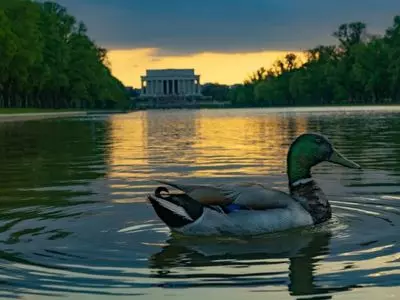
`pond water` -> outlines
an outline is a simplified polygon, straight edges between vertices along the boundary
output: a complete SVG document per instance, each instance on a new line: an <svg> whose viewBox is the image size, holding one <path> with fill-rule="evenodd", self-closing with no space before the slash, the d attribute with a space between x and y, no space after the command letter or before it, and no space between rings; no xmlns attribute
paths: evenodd
<svg viewBox="0 0 400 300"><path fill-rule="evenodd" d="M159 299L168 296L172 299L243 299L248 296L254 299L364 299L400 299L400 107L376 109L303 109L159 110L107 116L103 115L74 118L9 123L0 123L0 298L49 299L58 297L76 299ZM327 223L317 227L272 234L255 238L183 238L172 235L147 202L145 197L158 185L153 179L176 179L192 183L210 183L258 181L287 192L286 156L289 145L298 135L307 131L320 132L328 136L339 151L362 166L362 170L348 169L327 163L320 164L313 169L313 176L328 196L333 207L333 218Z"/></svg>

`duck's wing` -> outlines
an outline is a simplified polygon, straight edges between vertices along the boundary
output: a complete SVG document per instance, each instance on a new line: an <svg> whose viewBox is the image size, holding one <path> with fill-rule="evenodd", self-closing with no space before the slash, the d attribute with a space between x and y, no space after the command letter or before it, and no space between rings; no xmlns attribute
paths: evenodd
<svg viewBox="0 0 400 300"><path fill-rule="evenodd" d="M167 181L159 181L159 182L173 187L184 192L194 199L206 205L224 205L235 204L246 207L250 209L262 209L285 208L295 200L287 194L281 191L265 187L258 183L239 183L216 185L190 185Z"/></svg>
<svg viewBox="0 0 400 300"><path fill-rule="evenodd" d="M247 207L247 208L260 210L280 208L284 208L288 206L295 200L287 194L281 191L263 186L262 184L256 183L240 183L238 184L227 184L219 186L219 187L227 198L232 199L232 203Z"/></svg>
<svg viewBox="0 0 400 300"><path fill-rule="evenodd" d="M206 185L192 185L162 180L156 180L163 184L168 185L177 189L187 194L192 198L196 200L205 205L225 205L232 204L233 200L226 196L222 190L216 186Z"/></svg>

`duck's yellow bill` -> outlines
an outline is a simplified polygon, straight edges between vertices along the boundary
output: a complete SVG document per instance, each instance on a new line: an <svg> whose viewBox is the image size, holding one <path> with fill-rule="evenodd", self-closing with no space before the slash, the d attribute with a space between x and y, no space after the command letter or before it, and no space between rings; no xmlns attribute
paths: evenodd
<svg viewBox="0 0 400 300"><path fill-rule="evenodd" d="M333 149L333 153L332 154L328 160L330 162L344 166L350 168L357 169L361 169L361 166L358 164L346 158L339 152L335 149Z"/></svg>

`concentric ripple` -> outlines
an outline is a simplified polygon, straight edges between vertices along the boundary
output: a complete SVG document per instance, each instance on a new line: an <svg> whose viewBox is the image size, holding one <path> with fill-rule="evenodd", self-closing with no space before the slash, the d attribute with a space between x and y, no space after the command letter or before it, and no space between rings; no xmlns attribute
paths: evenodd
<svg viewBox="0 0 400 300"><path fill-rule="evenodd" d="M140 112L121 115L0 124L0 298L43 299L51 298L94 299L132 298L155 299L166 297L184 298L241 299L246 297L280 299L294 298L301 299L331 299L338 295L343 299L398 299L400 280L399 228L400 224L400 108L393 107L389 109L361 109L320 111L251 109L231 110L171 110ZM155 179L178 179L190 183L210 183L248 181L258 181L287 192L287 181L285 171L287 150L293 138L306 131L323 132L343 154L363 166L363 170L352 170L325 163L314 168L313 175L329 198L333 209L333 218L326 224L256 237L185 237L172 234L158 218L146 201L146 195L156 187Z"/></svg>

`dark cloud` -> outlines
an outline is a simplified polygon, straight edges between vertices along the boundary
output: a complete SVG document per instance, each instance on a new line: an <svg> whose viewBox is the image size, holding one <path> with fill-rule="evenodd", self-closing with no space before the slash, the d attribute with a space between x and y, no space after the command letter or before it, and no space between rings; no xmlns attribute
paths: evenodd
<svg viewBox="0 0 400 300"><path fill-rule="evenodd" d="M100 44L110 49L149 47L161 48L160 54L178 54L208 51L221 52L229 52L271 50L301 50L320 44L334 43L331 33L342 23L356 21L364 21L373 33L382 32L390 25L395 14L400 14L400 0L362 0L358 1L346 0L327 1L317 0L154 0L57 0L61 5L66 6L71 13L87 24L91 36Z"/></svg>

